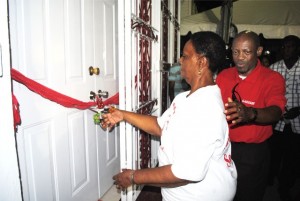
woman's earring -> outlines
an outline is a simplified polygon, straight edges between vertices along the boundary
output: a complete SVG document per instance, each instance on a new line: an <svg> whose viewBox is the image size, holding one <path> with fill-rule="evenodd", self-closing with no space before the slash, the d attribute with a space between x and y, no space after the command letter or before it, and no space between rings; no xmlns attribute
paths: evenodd
<svg viewBox="0 0 300 201"><path fill-rule="evenodd" d="M201 76L202 70L201 68L198 72L198 75Z"/></svg>

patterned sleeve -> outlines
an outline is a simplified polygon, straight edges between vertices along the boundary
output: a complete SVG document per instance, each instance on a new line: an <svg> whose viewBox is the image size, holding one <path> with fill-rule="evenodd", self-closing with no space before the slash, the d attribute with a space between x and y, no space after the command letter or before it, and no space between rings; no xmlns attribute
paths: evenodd
<svg viewBox="0 0 300 201"><path fill-rule="evenodd" d="M286 89L285 85L285 81L281 74L277 73L279 72L274 72L270 79L267 80L269 81L264 84L266 84L266 88L265 92L266 96L265 102L266 100L266 105L269 106L275 105L281 108L282 112L286 111L285 110L286 101L285 94Z"/></svg>

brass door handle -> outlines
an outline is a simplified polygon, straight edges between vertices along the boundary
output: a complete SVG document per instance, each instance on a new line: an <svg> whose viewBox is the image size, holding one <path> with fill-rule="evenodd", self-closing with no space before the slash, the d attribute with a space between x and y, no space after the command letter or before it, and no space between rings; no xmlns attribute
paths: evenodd
<svg viewBox="0 0 300 201"><path fill-rule="evenodd" d="M97 67L93 68L95 67L90 66L89 69L89 73L92 77L93 74L98 75L100 74L100 69Z"/></svg>

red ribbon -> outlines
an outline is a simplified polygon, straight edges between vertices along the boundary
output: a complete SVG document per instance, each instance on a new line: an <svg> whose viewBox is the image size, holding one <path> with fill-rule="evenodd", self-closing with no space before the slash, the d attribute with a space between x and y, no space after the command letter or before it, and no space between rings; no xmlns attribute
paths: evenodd
<svg viewBox="0 0 300 201"><path fill-rule="evenodd" d="M14 123L14 127L15 131L17 130L17 126L21 124L21 121L19 108L19 104L17 100L17 99L13 93L12 95L13 111Z"/></svg>
<svg viewBox="0 0 300 201"><path fill-rule="evenodd" d="M28 78L16 70L12 68L11 71L11 77L16 81L23 84L29 89L45 98L55 102L63 106L68 108L87 109L93 106L97 106L100 108L105 107L103 106L113 104L118 105L119 103L119 93L116 94L103 102L101 98L97 98L97 101L91 102L84 102L70 97L53 90L29 78ZM21 123L21 121L19 113L19 104L15 96L13 94L13 103L14 123L15 127Z"/></svg>

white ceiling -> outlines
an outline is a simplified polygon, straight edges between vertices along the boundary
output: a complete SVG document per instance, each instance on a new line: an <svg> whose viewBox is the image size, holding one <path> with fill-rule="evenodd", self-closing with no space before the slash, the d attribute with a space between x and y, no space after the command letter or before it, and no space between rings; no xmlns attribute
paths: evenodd
<svg viewBox="0 0 300 201"><path fill-rule="evenodd" d="M287 35L292 34L300 36L300 0L253 0L251 1L247 0L241 0L233 2L232 17L232 21L237 27L239 31L246 30L251 30L259 33L263 33L266 38L282 38ZM181 35L185 35L189 31L194 32L204 30L216 31L217 27L217 24L220 24L221 14L221 8L220 7L197 14L185 17L181 19Z"/></svg>

